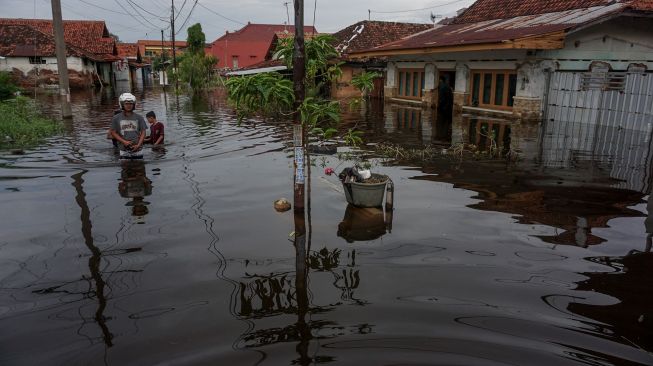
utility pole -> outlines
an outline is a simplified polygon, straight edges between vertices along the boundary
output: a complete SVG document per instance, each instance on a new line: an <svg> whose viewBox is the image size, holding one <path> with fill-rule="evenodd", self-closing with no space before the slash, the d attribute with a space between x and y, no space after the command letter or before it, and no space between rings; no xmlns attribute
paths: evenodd
<svg viewBox="0 0 653 366"><path fill-rule="evenodd" d="M176 55L175 38L175 13L174 0L171 0L172 4L171 26L172 32L172 49L173 65L173 69L175 77L175 91L178 91L178 86L177 63Z"/></svg>
<svg viewBox="0 0 653 366"><path fill-rule="evenodd" d="M69 80L68 73L66 55L66 47L64 39L63 23L60 0L51 0L51 4L53 17L53 27L55 40L59 81L59 85L60 97L62 105L62 118L72 118L72 112L70 102Z"/></svg>
<svg viewBox="0 0 653 366"><path fill-rule="evenodd" d="M299 109L305 98L305 53L304 30L304 0L294 0L294 6L295 17L294 32L293 73L293 85L295 98L293 108L294 112L293 117L293 135L295 154L294 164L295 172L294 197L294 204L295 212L304 212L305 184L305 169L304 152L305 132L301 120Z"/></svg>
<svg viewBox="0 0 653 366"><path fill-rule="evenodd" d="M165 91L165 88L167 80L167 75L165 67L165 60L164 39L164 31L162 28L161 33L161 63L162 71L160 76L162 80L161 80L164 91Z"/></svg>
<svg viewBox="0 0 653 366"><path fill-rule="evenodd" d="M371 20L371 9L368 9L368 20Z"/></svg>

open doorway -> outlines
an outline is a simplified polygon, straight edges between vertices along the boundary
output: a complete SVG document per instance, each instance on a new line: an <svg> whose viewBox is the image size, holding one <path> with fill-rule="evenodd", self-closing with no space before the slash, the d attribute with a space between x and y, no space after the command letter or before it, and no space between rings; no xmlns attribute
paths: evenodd
<svg viewBox="0 0 653 366"><path fill-rule="evenodd" d="M439 70L438 76L438 104L437 102L438 113L451 114L453 107L453 93L455 86L455 71L451 70Z"/></svg>

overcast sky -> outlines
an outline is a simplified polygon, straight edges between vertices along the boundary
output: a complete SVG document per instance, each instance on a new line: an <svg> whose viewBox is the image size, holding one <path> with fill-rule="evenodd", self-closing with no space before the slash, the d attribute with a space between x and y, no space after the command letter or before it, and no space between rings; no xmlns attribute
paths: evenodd
<svg viewBox="0 0 653 366"><path fill-rule="evenodd" d="M371 19L376 20L429 23L431 13L449 17L459 9L471 5L475 0L418 0L406 1L370 0L305 0L305 25L312 25L314 9L316 10L315 25L319 32L332 33L361 20L368 19L368 9L372 10ZM292 25L293 13L293 4L291 0L237 0L233 1L221 0L174 0L176 9L179 14L176 21L177 39L186 40L186 27L199 22L202 26L208 42L212 42L227 31L237 30L248 22L258 23L282 24L288 20L288 12ZM64 19L104 20L110 32L119 36L122 42L134 42L139 39L161 39L161 29L165 28L166 39L170 37L169 19L172 0L61 0ZM51 18L51 0L0 0L0 17L17 18ZM287 13L284 1L289 1Z"/></svg>

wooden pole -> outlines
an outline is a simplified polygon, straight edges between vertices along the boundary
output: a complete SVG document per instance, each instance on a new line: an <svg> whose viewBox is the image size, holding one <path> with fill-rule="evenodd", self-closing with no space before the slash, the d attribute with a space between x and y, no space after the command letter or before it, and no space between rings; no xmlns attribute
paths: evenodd
<svg viewBox="0 0 653 366"><path fill-rule="evenodd" d="M170 0L172 1L172 16L171 20L172 36L172 48L173 66L173 70L175 74L175 91L178 91L178 85L177 64L176 54L175 37L175 15L174 0Z"/></svg>
<svg viewBox="0 0 653 366"><path fill-rule="evenodd" d="M163 87L164 93L167 82L168 77L167 72L165 65L165 56L164 35L164 31L162 28L161 33L161 68L162 66L161 74L160 76L162 80L160 80L161 83Z"/></svg>
<svg viewBox="0 0 653 366"><path fill-rule="evenodd" d="M305 186L305 173L304 148L305 144L304 133L304 129L300 117L299 108L303 102L305 97L305 53L304 30L304 4L303 0L294 0L294 7L295 15L294 34L293 71L293 81L295 101L294 102L293 127L295 154L294 167L295 171L294 194L294 206L295 212L304 212Z"/></svg>
<svg viewBox="0 0 653 366"><path fill-rule="evenodd" d="M63 24L60 0L51 0L53 19L53 27L55 40L59 81L59 89L62 108L62 114L63 118L72 118L72 112L70 102L69 80L66 56L66 47L64 37Z"/></svg>

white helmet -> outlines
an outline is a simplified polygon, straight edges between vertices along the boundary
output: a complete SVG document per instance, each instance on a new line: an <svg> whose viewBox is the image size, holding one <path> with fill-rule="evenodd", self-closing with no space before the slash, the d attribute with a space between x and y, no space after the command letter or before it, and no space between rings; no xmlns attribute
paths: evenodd
<svg viewBox="0 0 653 366"><path fill-rule="evenodd" d="M136 97L133 94L129 93L124 93L119 96L119 104L122 110L123 108L124 110L124 102L132 102L135 106L136 101Z"/></svg>

